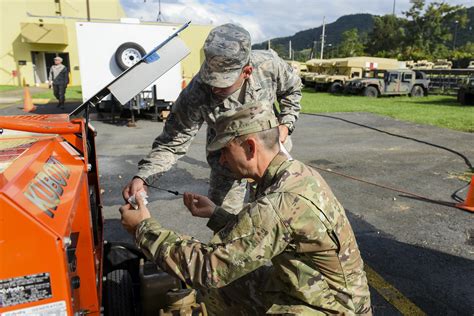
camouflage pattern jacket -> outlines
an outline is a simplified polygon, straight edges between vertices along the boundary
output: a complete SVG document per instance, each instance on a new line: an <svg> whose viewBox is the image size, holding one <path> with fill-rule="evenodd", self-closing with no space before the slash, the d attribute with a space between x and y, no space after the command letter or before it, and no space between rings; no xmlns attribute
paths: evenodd
<svg viewBox="0 0 474 316"><path fill-rule="evenodd" d="M154 219L148 219L139 224L136 234L137 245L164 270L174 274L191 286L209 288L222 287L266 264L272 263L271 274L265 287L268 298L269 313L303 313L309 310L313 313L371 314L369 291L361 257L352 229L343 209L325 182L317 172L298 161L290 160L281 153L273 159L257 189L257 199L248 205L237 215L231 215L220 208L216 209L208 225L218 231L208 245L194 239L185 237L165 229Z"/></svg>
<svg viewBox="0 0 474 316"><path fill-rule="evenodd" d="M151 153L139 162L139 172L135 175L150 184L170 168L181 156L185 155L189 146L200 127L205 121L208 126L208 141L213 137L212 130L217 118L224 115L232 115L241 108L243 104L252 101L264 100L271 106L277 100L280 106L279 122L288 126L290 132L294 129L294 125L299 115L301 94L301 81L299 77L288 64L284 61L273 51L252 51L250 55L250 63L253 67L253 72L242 88L227 98L223 99L211 93L211 87L203 83L198 73L181 93L174 105L161 134L155 139ZM220 169L216 159L208 159L212 168ZM219 157L217 152L212 155Z"/></svg>

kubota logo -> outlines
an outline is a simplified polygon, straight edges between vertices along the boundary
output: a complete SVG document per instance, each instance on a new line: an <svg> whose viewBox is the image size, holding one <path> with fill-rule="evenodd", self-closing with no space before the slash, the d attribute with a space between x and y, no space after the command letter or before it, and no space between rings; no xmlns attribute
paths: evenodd
<svg viewBox="0 0 474 316"><path fill-rule="evenodd" d="M31 183L29 184L28 188L24 194L28 199L46 213L49 217L54 218L55 214L54 214L60 202L60 198L64 192L64 188L67 184L67 180L70 176L70 172L69 169L53 157L50 157L44 166L42 171L38 173Z"/></svg>

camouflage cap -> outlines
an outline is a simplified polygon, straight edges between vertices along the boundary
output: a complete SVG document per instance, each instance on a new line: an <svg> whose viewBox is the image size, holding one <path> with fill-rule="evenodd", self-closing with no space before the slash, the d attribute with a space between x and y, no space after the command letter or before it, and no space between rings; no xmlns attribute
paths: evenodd
<svg viewBox="0 0 474 316"><path fill-rule="evenodd" d="M229 116L222 116L218 118L212 132L216 135L210 141L206 149L209 151L214 151L219 150L226 146L232 140L237 137L271 129L278 126L279 122L274 113L268 109L273 107L262 105L262 101L257 101L246 104L244 109L240 110Z"/></svg>
<svg viewBox="0 0 474 316"><path fill-rule="evenodd" d="M249 61L251 46L251 41L249 32L237 25L228 23L217 27L211 31L206 40L203 47L205 56L205 60L200 70L200 76L204 83L214 87L224 88L233 85L237 80L243 68Z"/></svg>

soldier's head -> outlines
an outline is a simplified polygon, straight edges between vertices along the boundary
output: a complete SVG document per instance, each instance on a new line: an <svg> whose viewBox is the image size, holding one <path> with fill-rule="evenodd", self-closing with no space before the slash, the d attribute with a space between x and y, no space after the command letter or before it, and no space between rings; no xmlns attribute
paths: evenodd
<svg viewBox="0 0 474 316"><path fill-rule="evenodd" d="M63 60L61 57L58 56L54 58L54 63L57 65L61 64Z"/></svg>
<svg viewBox="0 0 474 316"><path fill-rule="evenodd" d="M222 116L217 120L213 131L215 135L206 148L210 151L215 151L220 150L220 164L230 169L236 178L251 178L258 181L265 171L271 161L280 150L278 121L274 113L270 110L272 107L262 105L260 101L256 101L245 105L244 109L239 110L229 116Z"/></svg>
<svg viewBox="0 0 474 316"><path fill-rule="evenodd" d="M253 69L249 64L251 47L251 43L250 34L243 28L237 25L229 23L217 27L212 30L206 40L203 47L205 56L205 60L200 70L200 76L203 82L210 86L213 93L223 98L228 97L242 86L243 82L250 77Z"/></svg>

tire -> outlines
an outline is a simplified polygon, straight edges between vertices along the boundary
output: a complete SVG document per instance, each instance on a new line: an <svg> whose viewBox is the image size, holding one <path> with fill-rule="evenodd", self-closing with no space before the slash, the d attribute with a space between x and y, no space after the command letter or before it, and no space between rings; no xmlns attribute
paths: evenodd
<svg viewBox="0 0 474 316"><path fill-rule="evenodd" d="M369 87L364 88L363 93L364 96L368 97L375 98L379 96L379 92L378 92L377 88L376 88L372 86L367 86Z"/></svg>
<svg viewBox="0 0 474 316"><path fill-rule="evenodd" d="M105 316L130 316L135 315L133 285L132 279L128 271L120 269L109 272L104 283L104 289L103 296Z"/></svg>
<svg viewBox="0 0 474 316"><path fill-rule="evenodd" d="M142 57L146 55L145 51L139 44L131 42L126 42L118 47L115 53L115 61L119 68L123 71L129 68L139 61Z"/></svg>
<svg viewBox="0 0 474 316"><path fill-rule="evenodd" d="M341 82L335 82L333 83L332 83L329 89L329 92L334 94L343 92L344 87L343 86Z"/></svg>
<svg viewBox="0 0 474 316"><path fill-rule="evenodd" d="M417 85L413 87L410 93L410 96L413 97L423 97L425 93L422 87L418 85Z"/></svg>

